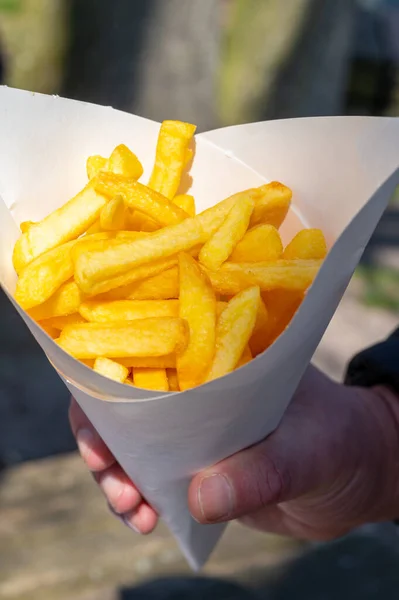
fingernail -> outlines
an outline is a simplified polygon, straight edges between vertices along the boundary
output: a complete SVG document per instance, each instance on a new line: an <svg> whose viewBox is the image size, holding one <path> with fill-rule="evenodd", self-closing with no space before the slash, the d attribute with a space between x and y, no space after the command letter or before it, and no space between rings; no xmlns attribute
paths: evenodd
<svg viewBox="0 0 399 600"><path fill-rule="evenodd" d="M206 521L211 522L220 521L228 518L233 509L233 500L234 496L232 487L227 477L220 474L214 474L205 477L201 480L198 491L198 501L202 514Z"/></svg>
<svg viewBox="0 0 399 600"><path fill-rule="evenodd" d="M139 534L141 534L141 532L131 520L129 519L133 518L128 514L122 517L122 519L123 523L130 529L136 533Z"/></svg>
<svg viewBox="0 0 399 600"><path fill-rule="evenodd" d="M100 483L100 487L110 503L111 503L115 510L115 505L118 500L122 494L124 490L125 484L111 474L105 473L101 478Z"/></svg>
<svg viewBox="0 0 399 600"><path fill-rule="evenodd" d="M87 458L91 451L94 443L94 436L92 432L88 429L81 429L77 431L76 437L77 445L80 453L83 459Z"/></svg>

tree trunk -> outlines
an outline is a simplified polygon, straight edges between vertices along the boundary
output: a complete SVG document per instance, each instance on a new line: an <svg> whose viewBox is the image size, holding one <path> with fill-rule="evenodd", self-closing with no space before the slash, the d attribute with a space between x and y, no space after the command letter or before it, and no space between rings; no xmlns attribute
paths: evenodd
<svg viewBox="0 0 399 600"><path fill-rule="evenodd" d="M174 118L195 122L201 130L217 126L215 92L215 77L218 65L221 4L213 0L98 0L71 0L71 44L63 93L66 96L113 106L156 120Z"/></svg>

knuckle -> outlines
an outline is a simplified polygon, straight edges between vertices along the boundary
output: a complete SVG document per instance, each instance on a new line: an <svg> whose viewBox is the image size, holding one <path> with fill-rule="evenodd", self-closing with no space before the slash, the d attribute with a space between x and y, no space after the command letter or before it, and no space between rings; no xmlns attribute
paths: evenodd
<svg viewBox="0 0 399 600"><path fill-rule="evenodd" d="M255 476L255 492L257 496L258 504L261 506L276 504L283 500L288 491L290 486L291 478L289 471L281 465L279 465L277 460L271 455L263 453L258 461Z"/></svg>

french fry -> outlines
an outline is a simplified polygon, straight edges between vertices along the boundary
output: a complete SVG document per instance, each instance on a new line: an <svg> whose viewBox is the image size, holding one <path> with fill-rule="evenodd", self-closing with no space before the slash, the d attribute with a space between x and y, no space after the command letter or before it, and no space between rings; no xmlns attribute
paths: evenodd
<svg viewBox="0 0 399 600"><path fill-rule="evenodd" d="M144 264L129 271L119 276L91 285L89 296L97 296L111 292L114 290L120 290L120 292L116 292L116 299L120 298L120 293L124 293L130 286L134 286L136 283L156 275L176 265L178 257L174 256L166 259L161 259Z"/></svg>
<svg viewBox="0 0 399 600"><path fill-rule="evenodd" d="M216 331L216 348L211 367L206 377L206 381L210 381L223 376L234 370L240 360L253 332L259 307L260 295L259 287L255 286L247 289L239 293L227 304L218 321Z"/></svg>
<svg viewBox="0 0 399 600"><path fill-rule="evenodd" d="M119 363L129 368L141 368L164 369L176 369L176 354L169 354L164 356L134 357L130 357L120 358L114 359Z"/></svg>
<svg viewBox="0 0 399 600"><path fill-rule="evenodd" d="M174 198L179 187L184 168L191 159L188 146L194 135L196 126L178 121L164 121L161 126L157 143L155 163L149 182L149 187L158 192L170 200Z"/></svg>
<svg viewBox="0 0 399 600"><path fill-rule="evenodd" d="M31 227L35 225L35 222L31 221L25 221L20 223L20 227L21 233L24 233L28 231Z"/></svg>
<svg viewBox="0 0 399 600"><path fill-rule="evenodd" d="M300 292L288 290L274 290L261 294L267 308L269 319L269 324L267 330L267 335L265 339L268 348L275 340L287 327L300 306L304 298L304 294Z"/></svg>
<svg viewBox="0 0 399 600"><path fill-rule="evenodd" d="M174 299L178 298L179 292L179 287L178 268L175 266L153 276L133 284L112 290L109 292L101 295L101 300L114 299L122 299L124 298L134 300L161 300Z"/></svg>
<svg viewBox="0 0 399 600"><path fill-rule="evenodd" d="M143 185L132 178L128 179L125 177L108 172L102 172L95 178L95 189L100 193L110 197L120 194L124 197L127 207L140 211L156 221L162 226L176 225L189 217L187 213L165 197L159 193Z"/></svg>
<svg viewBox="0 0 399 600"><path fill-rule="evenodd" d="M262 262L270 260L275 260L282 258L283 248L282 242L278 231L274 226L266 224L260 224L247 231L243 237L238 243L229 257L229 261L234 262Z"/></svg>
<svg viewBox="0 0 399 600"><path fill-rule="evenodd" d="M303 229L296 234L296 235L286 247L283 254L283 259L324 259L327 253L327 246L323 232L319 229Z"/></svg>
<svg viewBox="0 0 399 600"><path fill-rule="evenodd" d="M202 272L194 259L189 255L182 253L179 256L179 314L181 318L187 321L190 333L188 346L177 358L177 372L180 390L183 391L200 384L208 371L215 352L216 302L214 291L207 276Z"/></svg>
<svg viewBox="0 0 399 600"><path fill-rule="evenodd" d="M50 298L57 290L60 286L71 278L73 274L73 264L71 256L71 251L75 242L73 241L54 248L41 255L27 265L20 274L16 284L15 298L23 309L29 309L41 304Z"/></svg>
<svg viewBox="0 0 399 600"><path fill-rule="evenodd" d="M174 392L178 392L180 391L178 379L177 374L177 372L175 368L167 368L166 371L167 376L169 385L169 391Z"/></svg>
<svg viewBox="0 0 399 600"><path fill-rule="evenodd" d="M235 203L243 198L252 198L256 192L255 189L250 189L240 192L229 197L210 208L205 210L196 217L200 224L207 238L210 238L218 230L225 220Z"/></svg>
<svg viewBox="0 0 399 600"><path fill-rule="evenodd" d="M120 230L115 233L115 239L127 239L132 240L141 238L146 236L147 232L136 231L126 230Z"/></svg>
<svg viewBox="0 0 399 600"><path fill-rule="evenodd" d="M256 320L253 332L249 342L249 346L252 356L255 357L262 353L267 348L270 325L269 313L262 298L260 298Z"/></svg>
<svg viewBox="0 0 399 600"><path fill-rule="evenodd" d="M168 392L169 390L169 384L167 375L165 369L155 368L140 368L138 367L133 369L133 382L136 387L157 391Z"/></svg>
<svg viewBox="0 0 399 600"><path fill-rule="evenodd" d="M278 229L281 225L286 217L291 204L292 192L289 188L279 182L272 182L257 189L255 193L255 206L251 217L250 228L260 223L264 223L272 225Z"/></svg>
<svg viewBox="0 0 399 600"><path fill-rule="evenodd" d="M243 353L236 366L236 368L239 368L243 366L252 360L253 357L249 346L247 345L244 350Z"/></svg>
<svg viewBox="0 0 399 600"><path fill-rule="evenodd" d="M150 218L145 214L139 211L129 209L127 216L127 227L131 230L150 232L156 231L161 228L161 225L153 219Z"/></svg>
<svg viewBox="0 0 399 600"><path fill-rule="evenodd" d="M61 286L47 301L27 311L31 318L38 321L60 316L66 316L78 312L79 307L85 297L74 281L68 281Z"/></svg>
<svg viewBox="0 0 399 600"><path fill-rule="evenodd" d="M87 230L97 219L102 208L106 204L107 199L94 190L92 181L81 192L63 206L49 215L22 234L15 245L13 255L14 268L18 274L33 260L45 252L76 238Z"/></svg>
<svg viewBox="0 0 399 600"><path fill-rule="evenodd" d="M95 359L81 359L78 361L82 363L86 366L90 368L93 368L94 366Z"/></svg>
<svg viewBox="0 0 399 600"><path fill-rule="evenodd" d="M123 197L121 195L117 195L108 202L102 209L100 215L100 226L103 231L117 231L125 228L126 224L126 213L127 211Z"/></svg>
<svg viewBox="0 0 399 600"><path fill-rule="evenodd" d="M116 277L153 260L169 258L179 252L191 249L203 241L204 234L200 225L196 219L188 219L182 223L154 232L140 239L130 241L110 240L104 243L104 249L99 251L91 251L83 253L75 259L75 280L84 292L91 293L95 284Z"/></svg>
<svg viewBox="0 0 399 600"><path fill-rule="evenodd" d="M144 357L149 356L161 356L184 350L188 342L188 326L181 318L161 317L136 320L131 322L123 323L88 323L77 325L70 325L63 329L58 340L59 345L73 356L80 359L93 358L100 356L111 358L120 358L132 356Z"/></svg>
<svg viewBox="0 0 399 600"><path fill-rule="evenodd" d="M59 334L59 330L51 325L45 322L40 322L39 324L41 327L47 334L50 337L55 340L58 338Z"/></svg>
<svg viewBox="0 0 399 600"><path fill-rule="evenodd" d="M129 369L119 363L105 357L99 357L95 359L93 369L98 373L104 376L121 383L124 383L127 378L129 374Z"/></svg>
<svg viewBox="0 0 399 600"><path fill-rule="evenodd" d="M293 290L304 292L312 283L321 265L321 260L294 260L290 261L280 259L280 260L261 263L234 263L228 262L224 263L218 271L212 271L206 270L216 291L222 295L235 295L246 288L254 285L258 285L262 291L268 291L276 289Z"/></svg>
<svg viewBox="0 0 399 600"><path fill-rule="evenodd" d="M184 167L187 168L189 167L193 160L194 156L194 150L191 148L187 148L185 152Z"/></svg>
<svg viewBox="0 0 399 600"><path fill-rule="evenodd" d="M107 159L99 155L94 155L87 158L86 164L86 168L88 179L90 180L98 174L102 170L107 170L108 163Z"/></svg>
<svg viewBox="0 0 399 600"><path fill-rule="evenodd" d="M102 232L101 223L100 224L100 219L97 219L87 230L85 236L85 237L89 235L96 234Z"/></svg>
<svg viewBox="0 0 399 600"><path fill-rule="evenodd" d="M174 203L185 211L190 217L195 217L196 213L195 201L193 196L188 194L183 194L176 196L173 200Z"/></svg>
<svg viewBox="0 0 399 600"><path fill-rule="evenodd" d="M108 170L116 174L119 174L129 178L133 178L137 180L143 175L143 168L137 156L124 144L120 144L112 152L108 160Z"/></svg>
<svg viewBox="0 0 399 600"><path fill-rule="evenodd" d="M139 300L120 300L108 302L103 302L95 300L90 300L81 304L79 311L80 315L88 321L101 323L129 321L152 317L175 317L179 316L179 304L178 300L149 300L145 301Z"/></svg>
<svg viewBox="0 0 399 600"><path fill-rule="evenodd" d="M83 323L87 321L78 313L73 313L73 314L62 316L52 317L45 320L41 322L42 326L46 325L51 326L55 329L59 331L63 329L68 325L73 325Z"/></svg>
<svg viewBox="0 0 399 600"><path fill-rule="evenodd" d="M209 269L215 271L226 261L237 244L243 237L247 229L254 206L254 200L249 196L243 195L237 199L226 218L220 227L208 241L203 246L199 254L199 261Z"/></svg>

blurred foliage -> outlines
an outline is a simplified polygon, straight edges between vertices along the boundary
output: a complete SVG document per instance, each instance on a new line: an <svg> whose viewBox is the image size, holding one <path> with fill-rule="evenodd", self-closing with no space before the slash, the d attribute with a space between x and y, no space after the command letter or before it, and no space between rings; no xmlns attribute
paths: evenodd
<svg viewBox="0 0 399 600"><path fill-rule="evenodd" d="M0 11L17 11L21 9L23 5L23 0L0 0Z"/></svg>
<svg viewBox="0 0 399 600"><path fill-rule="evenodd" d="M399 273L398 269L387 267L362 266L357 269L356 275L361 281L363 290L361 296L362 302L368 306L388 310L395 312L399 312Z"/></svg>
<svg viewBox="0 0 399 600"><path fill-rule="evenodd" d="M13 87L47 93L55 93L59 90L62 74L62 65L66 44L67 26L66 3L62 0L0 0L0 8L2 12L0 22L0 37L5 56L6 74L6 83Z"/></svg>

